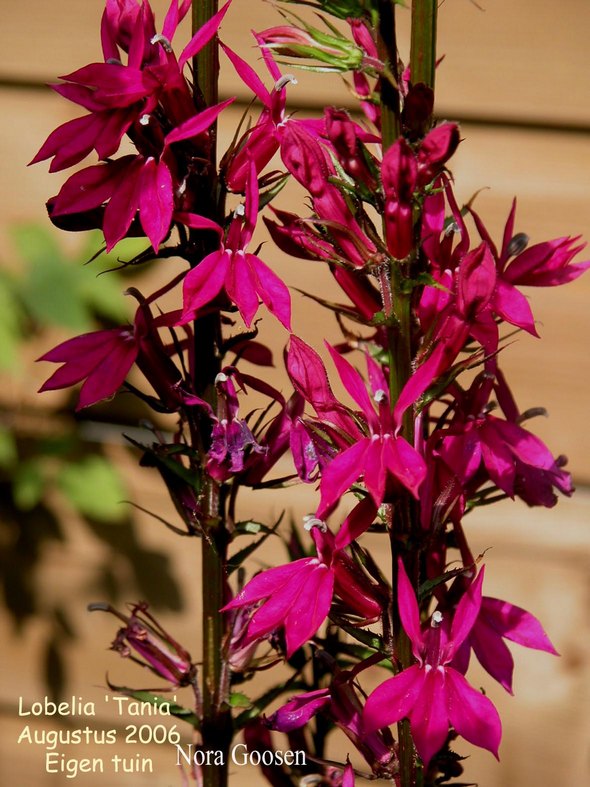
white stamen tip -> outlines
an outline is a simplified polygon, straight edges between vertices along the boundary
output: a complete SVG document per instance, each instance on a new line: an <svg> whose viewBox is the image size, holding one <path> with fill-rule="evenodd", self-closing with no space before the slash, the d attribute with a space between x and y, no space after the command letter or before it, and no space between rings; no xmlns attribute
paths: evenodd
<svg viewBox="0 0 590 787"><path fill-rule="evenodd" d="M242 203L236 207L234 214L235 216L242 217L245 215L245 205Z"/></svg>
<svg viewBox="0 0 590 787"><path fill-rule="evenodd" d="M219 384L222 383L227 382L229 378L228 377L225 373L221 372L216 375L215 382L215 384Z"/></svg>
<svg viewBox="0 0 590 787"><path fill-rule="evenodd" d="M431 620L431 627L437 627L442 623L443 619L443 614L438 610L436 610L433 614Z"/></svg>
<svg viewBox="0 0 590 787"><path fill-rule="evenodd" d="M277 80L274 87L277 92L283 89L286 85L290 83L290 84L297 85L298 83L297 79L291 74L287 74L282 76L279 80Z"/></svg>
<svg viewBox="0 0 590 787"><path fill-rule="evenodd" d="M309 532L315 527L318 527L323 533L327 532L327 527L326 523L322 520L312 515L306 515L303 519L304 525L304 529Z"/></svg>
<svg viewBox="0 0 590 787"><path fill-rule="evenodd" d="M387 399L387 392L382 389L378 389L374 394L374 400L378 405Z"/></svg>
<svg viewBox="0 0 590 787"><path fill-rule="evenodd" d="M155 34L150 40L151 45L161 44L165 51L169 53L173 51L170 41L164 36L160 34Z"/></svg>

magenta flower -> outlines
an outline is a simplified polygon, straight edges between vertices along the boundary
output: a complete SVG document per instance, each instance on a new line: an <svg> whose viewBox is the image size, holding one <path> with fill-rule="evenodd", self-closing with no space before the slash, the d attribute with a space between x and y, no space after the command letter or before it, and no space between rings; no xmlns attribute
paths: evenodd
<svg viewBox="0 0 590 787"><path fill-rule="evenodd" d="M480 218L473 210L471 211L482 239L488 243L496 259L500 275L507 285L532 286L557 286L573 281L590 267L590 261L571 264L575 256L586 247L585 243L577 244L581 237L562 237L528 246L528 236L521 234L514 235L516 199L514 199L505 227L500 253L496 248Z"/></svg>
<svg viewBox="0 0 590 787"><path fill-rule="evenodd" d="M148 304L137 291L129 291L140 300L133 325L88 333L63 342L37 360L63 364L40 388L40 392L65 388L85 380L81 388L77 410L90 406L113 396L123 383L132 366L136 364L158 395L162 406L169 411L177 410L180 404L201 404L200 400L184 389L182 376L158 333L158 326L170 321L170 315L163 315L155 321Z"/></svg>
<svg viewBox="0 0 590 787"><path fill-rule="evenodd" d="M182 73L185 63L209 42L216 33L229 6L229 2L195 34L177 61L169 43L179 23L187 13L190 3L173 0L166 16L162 34L156 34L153 13L147 1L140 4L126 0L108 0L103 16L101 34L105 62L90 64L64 77L65 82L54 89L66 98L90 111L89 115L69 121L53 131L31 163L51 158L50 172L76 165L94 150L105 163L85 168L71 176L51 203L51 217L57 224L65 218L87 215L93 226L102 226L108 251L127 234L137 213L142 228L156 252L169 232L176 198L182 210L183 181L178 179L186 169L184 163L178 163L170 146L175 143L204 136L228 101L196 113L191 91ZM116 160L110 159L118 149L126 132L139 152ZM126 66L120 61L120 50L128 54Z"/></svg>
<svg viewBox="0 0 590 787"><path fill-rule="evenodd" d="M286 114L286 87L291 83L296 84L297 80L292 75L283 75L273 59L268 49L263 46L263 40L259 34L254 34L257 42L261 48L261 53L266 67L274 83L270 92L265 86L257 74L247 63L228 47L222 44L224 50L242 81L256 96L264 107L257 121L241 138L227 161L224 172L226 182L230 190L236 192L244 192L250 173L250 163L254 162L257 175L266 166L282 144L283 137L291 127L306 128L312 135L322 133L324 129L323 121L293 119Z"/></svg>
<svg viewBox="0 0 590 787"><path fill-rule="evenodd" d="M409 254L413 244L413 197L417 184L417 163L412 149L404 139L399 139L387 150L383 158L381 175L385 199L384 223L387 247L394 258L403 259Z"/></svg>
<svg viewBox="0 0 590 787"><path fill-rule="evenodd" d="M335 675L329 688L316 690L295 696L273 714L266 722L274 730L289 733L304 726L318 713L323 713L329 716L333 721L345 734L363 756L376 776L391 779L396 764L390 745L386 744L380 732L375 731L369 734L363 729L362 716L362 705L350 674L341 671L334 665Z"/></svg>
<svg viewBox="0 0 590 787"><path fill-rule="evenodd" d="M131 327L126 327L87 333L69 340L57 346L37 360L64 364L40 387L39 392L69 387L85 379L81 389L77 409L81 409L113 396L123 383L138 355L138 347Z"/></svg>
<svg viewBox="0 0 590 787"><path fill-rule="evenodd" d="M299 339L292 337L286 361L288 371L295 388L316 410L318 422L311 421L293 431L292 442L294 456L300 476L310 481L317 464L322 469L320 487L322 495L317 517L323 518L337 503L346 490L363 475L366 486L376 506L381 505L389 483L399 482L415 495L426 473L424 460L405 440L394 436L395 427L390 408L385 378L376 364L367 359L373 393L372 402L361 375L331 347L327 345L345 387L353 399L362 408L362 415L354 413L339 402L332 392L324 366L318 354ZM326 443L325 435L329 435L333 445ZM316 426L322 434L315 435Z"/></svg>
<svg viewBox="0 0 590 787"><path fill-rule="evenodd" d="M413 246L414 221L413 216L413 201L415 191L431 182L441 170L444 164L453 154L459 142L458 128L455 124L447 123L432 129L423 140L416 155L407 142L402 137L388 148L383 158L382 167L382 182L385 199L385 211L384 215L386 243L389 250L394 258L403 259L409 254Z"/></svg>
<svg viewBox="0 0 590 787"><path fill-rule="evenodd" d="M448 429L440 434L442 440L436 451L464 487L474 478L483 465L493 483L507 495L511 497L518 495L530 505L543 505L551 508L557 501L553 488L568 496L572 495L573 487L570 474L561 468L545 444L537 437L517 423L519 412L511 413L508 404L504 403L513 420L504 420L486 411L490 393L494 384L494 377L488 373L476 378L468 392L460 400L460 406ZM510 392L499 374L496 389L502 402Z"/></svg>
<svg viewBox="0 0 590 787"><path fill-rule="evenodd" d="M230 376L223 371L217 378L218 404L217 409L219 417L214 419L211 437L211 445L208 453L209 459L207 466L208 473L219 482L225 481L233 475L242 472L248 455L253 453L265 455L266 449L258 444L247 423L238 417L239 406L236 388Z"/></svg>
<svg viewBox="0 0 590 787"><path fill-rule="evenodd" d="M395 436L395 426L390 408L386 382L380 370L374 364L372 377L373 399L371 399L361 376L353 366L328 345L329 350L344 386L353 399L361 408L369 434L358 439L334 458L322 473L320 485L321 499L317 515L323 517L332 509L350 486L362 477L369 493L377 506L382 504L389 481L402 483L415 497L426 474L425 461L404 438Z"/></svg>
<svg viewBox="0 0 590 787"><path fill-rule="evenodd" d="M342 778L341 787L355 787L355 777L354 770L349 760L344 769Z"/></svg>
<svg viewBox="0 0 590 787"><path fill-rule="evenodd" d="M132 606L130 616L124 615L109 605L98 603L89 605L90 611L105 611L114 615L126 624L120 629L111 645L111 649L147 668L155 674L167 680L175 687L185 686L193 681L195 673L190 654L168 633L148 611L148 606L144 601Z"/></svg>
<svg viewBox="0 0 590 787"><path fill-rule="evenodd" d="M489 699L471 687L462 674L450 665L462 644L471 631L480 612L483 569L461 599L454 615L448 640L442 625L442 614L434 612L429 630L422 632L416 596L400 559L398 575L398 600L401 622L411 641L413 653L418 663L404 670L377 687L368 698L364 711L365 729L369 732L392 724L405 717L409 718L412 734L418 753L426 766L445 743L450 725L469 742L489 750L497 757L501 734L501 724L497 711Z"/></svg>
<svg viewBox="0 0 590 787"><path fill-rule="evenodd" d="M305 725L320 711L329 707L331 703L331 696L329 688L315 690L298 695L290 699L286 704L282 706L267 719L267 723L270 728L285 733L301 728Z"/></svg>
<svg viewBox="0 0 590 787"><path fill-rule="evenodd" d="M334 585L334 574L330 569L331 555L325 557L319 552L317 557L304 558L285 565L271 568L255 576L235 598L221 610L226 611L243 607L252 607L263 601L254 612L248 625L246 636L242 642L243 646L266 637L276 630L283 627L285 634L287 658L315 634L328 615L332 600Z"/></svg>
<svg viewBox="0 0 590 787"><path fill-rule="evenodd" d="M69 100L89 110L91 114L67 122L53 131L31 163L53 158L50 168L52 172L72 166L82 160L94 149L103 161L118 150L123 135L135 124L147 121L160 102L166 105L167 115L178 124L194 113L194 106L188 86L182 76L182 66L214 36L228 8L229 2L197 32L182 54L178 63L169 45L177 28L191 6L186 0L178 8L178 0L172 0L160 36L156 33L154 15L147 0L139 4L131 0L107 0L101 26L101 37L105 63L93 63L61 78L65 82L52 86L54 90ZM121 62L121 50L128 55L126 66ZM158 129L152 128L152 135L158 136ZM135 138L142 129L137 125Z"/></svg>
<svg viewBox="0 0 590 787"><path fill-rule="evenodd" d="M158 158L153 155L129 155L115 160L85 168L74 174L65 182L53 203L52 217L87 212L107 203L102 224L108 251L112 249L127 233L138 211L141 225L156 251L170 229L174 207L174 183L169 164L171 154L169 145L200 136L207 131L220 113L234 99L230 99L208 108L181 124L162 139L162 144Z"/></svg>
<svg viewBox="0 0 590 787"><path fill-rule="evenodd" d="M290 331L291 304L288 288L259 257L246 251L256 225L259 203L258 184L254 163L250 161L250 176L247 183L245 205L235 212L224 243L222 228L213 221L191 214L182 214L177 217L189 226L201 229L212 229L218 232L220 239L220 248L207 256L195 267L185 277L183 293L184 305L181 322L185 323L193 319L199 310L212 301L224 289L231 301L236 304L246 325L250 326L258 310L260 297L270 311Z"/></svg>
<svg viewBox="0 0 590 787"><path fill-rule="evenodd" d="M467 670L471 648L484 669L512 695L512 687L514 664L513 657L503 639L507 639L528 648L544 651L555 655L559 655L544 631L540 621L534 616L525 610L508 602L489 597L483 597L480 612L470 633L456 653L453 663L454 667L464 674Z"/></svg>
<svg viewBox="0 0 590 787"><path fill-rule="evenodd" d="M328 615L334 592L341 596L352 613L366 620L373 620L381 614L382 606L374 587L367 577L356 570L352 560L343 550L336 548L334 537L321 521L310 516L306 528L311 529L318 556L302 558L291 563L266 570L254 577L223 610L253 608L261 602L252 615L242 642L244 647L257 640L264 639L278 629L284 628L288 659L300 647L315 634Z"/></svg>

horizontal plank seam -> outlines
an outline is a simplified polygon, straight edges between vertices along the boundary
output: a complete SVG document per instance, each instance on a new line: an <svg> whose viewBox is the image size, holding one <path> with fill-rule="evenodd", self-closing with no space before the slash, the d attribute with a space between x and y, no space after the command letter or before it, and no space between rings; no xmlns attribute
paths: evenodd
<svg viewBox="0 0 590 787"><path fill-rule="evenodd" d="M546 119L542 117L534 118L527 118L496 115L492 116L467 113L443 105L436 113L439 118L448 118L462 124L503 129L509 129L539 132L553 132L580 135L587 135L590 131L590 123L570 121L558 121ZM8 89L38 91L45 91L51 81L14 77L0 74L0 89ZM289 104L290 111L316 112L324 106L323 102L316 101ZM233 106L237 108L245 108L251 105L239 95Z"/></svg>

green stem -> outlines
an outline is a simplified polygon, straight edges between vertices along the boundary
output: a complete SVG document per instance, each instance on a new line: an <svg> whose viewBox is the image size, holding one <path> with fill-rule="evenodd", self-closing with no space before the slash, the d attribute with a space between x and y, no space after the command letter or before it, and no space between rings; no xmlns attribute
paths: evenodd
<svg viewBox="0 0 590 787"><path fill-rule="evenodd" d="M436 47L437 9L437 0L412 0L411 44L410 60L411 72L411 79L414 84L421 82L433 89L435 82Z"/></svg>
<svg viewBox="0 0 590 787"><path fill-rule="evenodd" d="M205 104L209 106L218 103L218 85L219 57L217 39L214 37L193 59L194 85L199 89ZM218 0L192 0L192 28L193 36L218 10Z"/></svg>
<svg viewBox="0 0 590 787"><path fill-rule="evenodd" d="M408 261L403 263L392 261L391 280L391 291L393 295L393 320L388 332L390 376L389 382L391 403L393 407L412 372L413 345L412 316L412 294L403 287L404 279L411 278L420 253L418 232L415 247ZM378 44L380 56L394 76L394 81L382 78L381 105L383 151L390 147L401 134L399 93L396 85L398 76L395 24L395 3L391 0L379 0ZM421 82L433 88L436 57L436 24L437 0L414 0L412 4L411 57L411 77L414 84ZM418 512L409 493L401 493L392 507L389 527L392 559L392 587L397 587L397 557L401 554L410 579L417 585L418 577L419 555L412 543L419 529ZM414 787L422 781L420 769L416 767L414 746L408 720L402 720L398 725L399 787ZM414 661L410 641L401 624L396 600L393 601L392 618L396 663L401 670L410 667ZM412 411L408 408L401 425L401 434L412 445L414 438L414 420ZM417 216L416 227L420 224Z"/></svg>
<svg viewBox="0 0 590 787"><path fill-rule="evenodd" d="M202 687L202 719L201 723L203 746L205 750L223 751L223 764L203 768L203 787L224 787L227 783L227 766L229 749L233 735L231 712L229 707L227 674L224 668L223 646L226 636L224 617L219 611L226 601L225 595L227 548L227 532L222 518L219 514L223 510L219 487L213 479L208 479L205 502L210 519L204 523L205 533L201 540L202 548L203 657L201 669Z"/></svg>
<svg viewBox="0 0 590 787"><path fill-rule="evenodd" d="M233 735L232 717L228 701L229 687L223 652L227 634L224 616L219 611L226 599L228 533L224 521L224 489L202 470L203 490L202 500L204 533L201 539L202 567L201 571L202 625L203 650L201 672L202 694L202 739L204 750L223 751L223 762L227 763L229 749ZM195 392L216 408L215 379L221 368L221 326L219 314L215 312L194 321L195 349ZM193 58L194 90L195 105L200 108L213 105L218 102L218 45L215 37ZM216 167L216 125L210 131L207 168L201 173L197 187L197 199L200 211L219 221L218 186ZM218 0L192 0L192 26L193 34L218 11ZM228 779L227 765L202 768L203 787L226 787ZM216 248L217 240L202 233L191 233L195 264ZM200 418L195 436L204 454L210 438L208 425Z"/></svg>
<svg viewBox="0 0 590 787"><path fill-rule="evenodd" d="M379 57L385 64L389 77L384 76L381 81L381 120L383 152L400 136L400 107L399 92L397 83L398 75L398 62L396 38L395 11L395 3L391 0L379 0L378 10L379 14L379 23L377 29L377 41Z"/></svg>

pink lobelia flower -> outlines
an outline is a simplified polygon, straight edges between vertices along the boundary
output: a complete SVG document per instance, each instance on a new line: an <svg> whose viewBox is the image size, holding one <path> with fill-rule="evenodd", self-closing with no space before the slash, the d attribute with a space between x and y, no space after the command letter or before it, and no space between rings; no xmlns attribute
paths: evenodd
<svg viewBox="0 0 590 787"><path fill-rule="evenodd" d="M539 620L529 612L508 602L490 597L483 597L480 612L468 636L457 651L451 665L464 674L467 670L471 648L484 669L512 695L512 686L514 665L513 656L503 640L507 639L528 648L544 651L555 655L559 655L546 634Z"/></svg>
<svg viewBox="0 0 590 787"><path fill-rule="evenodd" d="M215 418L212 430L207 469L210 475L219 482L224 482L234 474L241 473L244 469L246 458L253 453L265 455L268 450L258 444L246 421L238 417L239 405L236 387L230 375L232 370L226 369L217 375L216 384L218 395L218 417Z"/></svg>
<svg viewBox="0 0 590 787"><path fill-rule="evenodd" d="M65 82L52 86L54 90L69 100L89 110L90 114L67 122L53 131L31 163L53 158L49 171L57 171L81 162L94 148L103 161L116 152L123 136L140 118L147 119L162 101L168 120L177 125L194 114L194 104L188 87L182 76L182 66L214 36L228 8L229 2L197 32L182 54L178 63L169 43L191 4L185 1L178 8L178 0L172 0L160 35L156 34L153 12L147 0L139 4L131 0L107 0L100 32L105 63L93 63L61 78ZM122 63L120 49L128 55L126 66ZM140 130L136 128L135 139Z"/></svg>
<svg viewBox="0 0 590 787"><path fill-rule="evenodd" d="M193 214L177 214L178 219L192 228L216 230L220 238L220 248L207 256L186 275L183 292L184 306L181 322L185 323L193 319L199 310L214 299L224 289L231 301L236 304L246 325L250 326L259 306L259 296L272 314L290 331L291 298L286 286L259 257L246 251L256 225L259 203L258 184L255 165L250 161L250 176L247 183L245 203L235 213L228 230L226 240L222 242L223 230L215 222Z"/></svg>
<svg viewBox="0 0 590 787"><path fill-rule="evenodd" d="M128 155L121 158L85 168L74 174L65 182L53 203L52 218L89 211L107 203L102 224L108 252L126 235L137 212L142 226L156 252L169 231L173 215L175 186L170 167L173 158L170 146L178 142L194 138L206 133L221 112L234 99L229 99L194 115L162 138L158 155Z"/></svg>
<svg viewBox="0 0 590 787"><path fill-rule="evenodd" d="M300 647L315 634L328 615L335 589L345 599L355 614L366 619L373 619L381 613L382 607L366 577L359 577L347 555L335 547L334 537L322 522L312 517L305 526L311 530L318 556L302 558L291 563L266 570L255 576L233 600L224 607L223 611L259 605L252 614L242 643L244 647L257 640L261 640L280 628L285 629L286 651L288 659Z"/></svg>
<svg viewBox="0 0 590 787"><path fill-rule="evenodd" d="M92 604L88 607L92 611L103 611L111 613L124 622L125 626L119 630L110 648L125 657L130 658L166 680L176 687L185 686L193 681L196 673L189 653L163 629L156 619L149 613L147 604L143 602L132 606L130 616L124 615L109 605L100 603Z"/></svg>
<svg viewBox="0 0 590 787"><path fill-rule="evenodd" d="M295 696L268 718L267 723L271 729L287 733L305 726L317 713L325 713L345 734L363 756L375 775L390 779L396 763L390 745L387 745L379 732L375 731L369 734L364 731L362 721L362 705L350 673L342 672L334 665L334 677L329 688L316 690Z"/></svg>
<svg viewBox="0 0 590 787"><path fill-rule="evenodd" d="M113 329L98 331L81 335L62 343L45 354L37 360L64 364L40 387L40 392L69 387L85 379L80 394L77 411L114 395L124 381L137 357L138 349L131 326Z"/></svg>
<svg viewBox="0 0 590 787"><path fill-rule="evenodd" d="M324 132L324 124L322 120L307 119L303 120L291 118L286 113L286 86L291 83L296 84L297 80L292 75L283 75L268 50L259 34L254 34L257 42L261 48L262 57L269 73L274 82L273 88L269 91L256 73L247 63L228 47L221 44L241 80L253 92L263 105L262 111L256 123L241 138L232 152L224 168L225 179L229 189L235 192L244 192L249 174L251 160L255 163L256 172L260 173L280 147L283 136L290 126L304 128L314 135Z"/></svg>
<svg viewBox="0 0 590 787"><path fill-rule="evenodd" d="M140 301L133 325L87 333L61 343L37 360L63 364L41 387L40 392L70 387L84 380L76 409L80 410L113 396L123 383L133 364L137 365L157 393L164 408L170 411L176 410L181 403L201 403L196 398L182 388L182 376L170 356L158 333L158 322L152 316L148 303L133 288L128 294L134 294ZM158 321L164 324L170 315L162 315Z"/></svg>
<svg viewBox="0 0 590 787"><path fill-rule="evenodd" d="M562 470L545 444L538 438L517 423L518 414L511 420L505 420L490 414L487 410L490 392L494 383L494 376L488 372L477 377L463 397L457 412L448 429L441 433L442 440L436 451L464 486L472 479L483 465L493 483L507 495L511 497L518 495L530 505L541 505L552 507L557 501L553 488L568 496L572 495L573 487L570 474ZM502 385L498 384L497 389L502 392Z"/></svg>
<svg viewBox="0 0 590 787"><path fill-rule="evenodd" d="M291 657L296 650L315 634L327 616L331 605L334 585L334 574L330 570L331 556L323 556L318 550L318 556L300 559L291 563L266 570L254 577L236 597L224 607L222 611L245 607L252 607L261 602L249 622L243 645L265 638L275 630L284 628L285 633L287 658Z"/></svg>
<svg viewBox="0 0 590 787"><path fill-rule="evenodd" d="M533 286L555 286L564 284L576 279L590 267L590 261L571 264L575 256L586 247L585 243L576 245L580 237L563 237L528 246L528 237L522 233L514 234L516 199L514 200L505 226L501 250L498 252L479 216L471 209L472 214L481 237L488 243L497 261L499 274L506 285Z"/></svg>
<svg viewBox="0 0 590 787"><path fill-rule="evenodd" d="M94 149L105 163L85 168L71 176L51 204L51 218L57 223L73 215L99 213L91 219L93 226L102 226L109 251L127 233L137 212L143 229L156 252L170 228L175 199L181 200L184 166L170 147L173 143L201 136L196 142L208 144L207 131L228 101L195 114L193 97L182 72L186 62L214 37L229 6L229 2L197 31L177 61L170 44L179 22L187 13L190 3L173 0L166 16L162 34L156 34L153 13L147 1L140 4L126 0L108 0L103 17L101 35L105 62L90 64L64 77L65 82L54 89L68 99L90 111L89 115L67 122L53 131L31 163L53 158L50 171L60 170L80 162ZM139 153L111 160L126 132ZM122 64L120 50L128 54L127 65Z"/></svg>
<svg viewBox="0 0 590 787"><path fill-rule="evenodd" d="M423 632L420 626L420 616L416 597L400 558L398 576L398 599L401 622L411 641L413 653L418 662L377 687L368 698L364 711L365 729L369 732L394 723L405 717L409 718L412 734L418 753L426 765L442 747L448 735L449 724L469 742L489 750L497 757L501 734L501 724L497 711L489 699L471 687L462 674L450 665L458 650L471 631L480 612L483 569L461 599L455 612L448 639L445 633L440 612L433 613L429 630Z"/></svg>
<svg viewBox="0 0 590 787"><path fill-rule="evenodd" d="M337 455L323 471L320 484L321 500L317 515L322 518L334 507L344 493L362 476L368 491L377 506L382 504L389 480L399 482L415 496L426 474L425 461L404 438L395 436L395 426L390 406L386 382L380 369L368 359L373 396L371 400L364 381L355 368L331 347L327 345L344 386L353 399L361 408L369 435L363 434L359 440L355 434L355 442Z"/></svg>
<svg viewBox="0 0 590 787"><path fill-rule="evenodd" d="M440 171L445 163L453 154L459 142L459 132L456 124L446 123L431 130L422 141L417 154L403 138L398 139L384 154L381 171L385 202L384 222L387 247L394 258L403 259L409 254L413 246L414 223L413 212L414 192L432 181Z"/></svg>
<svg viewBox="0 0 590 787"><path fill-rule="evenodd" d="M425 287L419 309L423 330L433 330L429 347L430 352L405 385L395 406L395 418L398 423L404 411L417 401L435 379L449 370L470 337L479 343L488 356L498 351L499 337L498 317L538 337L528 300L516 288L501 281L498 276L495 259L487 242L483 241L478 247L464 254L454 271L444 271L438 275L439 283L452 292L437 291L435 287Z"/></svg>

